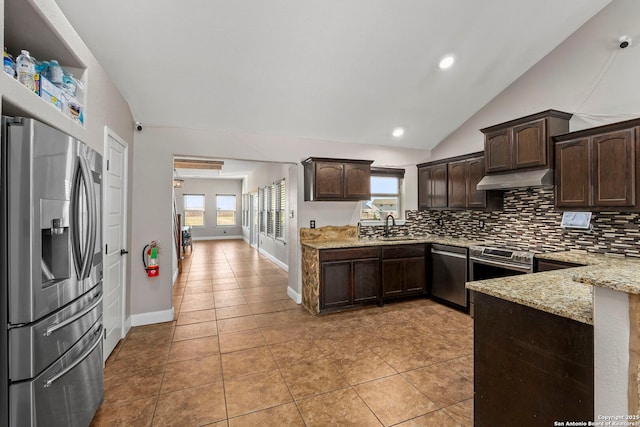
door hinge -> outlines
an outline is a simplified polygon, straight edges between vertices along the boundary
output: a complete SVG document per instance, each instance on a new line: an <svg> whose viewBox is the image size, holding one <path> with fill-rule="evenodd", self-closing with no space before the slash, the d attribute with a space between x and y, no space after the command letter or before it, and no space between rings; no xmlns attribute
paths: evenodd
<svg viewBox="0 0 640 427"><path fill-rule="evenodd" d="M108 244L105 244L105 255L108 254Z"/></svg>
<svg viewBox="0 0 640 427"><path fill-rule="evenodd" d="M103 338L105 341L107 337L107 333L106 329L103 329Z"/></svg>
<svg viewBox="0 0 640 427"><path fill-rule="evenodd" d="M106 169L108 171L110 167L110 162L111 161L107 160Z"/></svg>

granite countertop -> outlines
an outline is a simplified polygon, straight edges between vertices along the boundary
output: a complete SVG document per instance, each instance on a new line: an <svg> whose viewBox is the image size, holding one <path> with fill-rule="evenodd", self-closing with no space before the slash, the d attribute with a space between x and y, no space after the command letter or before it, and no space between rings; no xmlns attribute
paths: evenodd
<svg viewBox="0 0 640 427"><path fill-rule="evenodd" d="M574 281L572 269L568 269L521 275L471 282L466 283L468 289L526 306L588 324L593 324L592 286Z"/></svg>
<svg viewBox="0 0 640 427"><path fill-rule="evenodd" d="M614 256L608 256L577 251L566 251L535 255L540 259L581 264L585 266L538 273L472 282L467 282L467 288L506 300L589 324L593 324L593 286L605 287L629 293L640 293L640 260Z"/></svg>
<svg viewBox="0 0 640 427"><path fill-rule="evenodd" d="M316 249L330 249L356 247L377 246L405 244L420 243L432 243L448 245L467 248L474 245L480 244L483 242L464 239L433 235L416 235L412 236L396 236L389 238L348 238L320 240L301 240L301 244L308 247Z"/></svg>

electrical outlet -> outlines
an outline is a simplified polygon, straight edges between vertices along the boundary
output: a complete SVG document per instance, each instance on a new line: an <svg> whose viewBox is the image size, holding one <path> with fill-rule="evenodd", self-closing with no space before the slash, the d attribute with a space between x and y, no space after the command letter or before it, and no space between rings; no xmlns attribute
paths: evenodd
<svg viewBox="0 0 640 427"><path fill-rule="evenodd" d="M294 218L294 210L290 210L289 214L289 218Z"/></svg>
<svg viewBox="0 0 640 427"><path fill-rule="evenodd" d="M444 224L444 223L443 219L438 219L437 222L438 226L443 226Z"/></svg>
<svg viewBox="0 0 640 427"><path fill-rule="evenodd" d="M311 229L315 229L316 223L316 221L314 220L310 220L310 227Z"/></svg>
<svg viewBox="0 0 640 427"><path fill-rule="evenodd" d="M485 223L484 220L479 220L479 223L478 224L480 229L483 229L485 227Z"/></svg>

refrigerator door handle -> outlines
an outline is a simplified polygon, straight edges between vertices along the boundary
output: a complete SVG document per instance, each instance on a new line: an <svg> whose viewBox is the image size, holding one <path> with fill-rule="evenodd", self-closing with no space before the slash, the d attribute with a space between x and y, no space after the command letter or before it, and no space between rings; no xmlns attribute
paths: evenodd
<svg viewBox="0 0 640 427"><path fill-rule="evenodd" d="M74 260L78 276L80 280L86 279L90 274L93 261L96 242L97 224L97 214L95 193L90 169L87 160L82 157L78 157L79 164L74 181L74 191L72 195L72 210L74 217L73 232ZM88 229L86 235L82 237L85 240L81 242L81 233L79 221L80 187L84 185L85 201L88 213L88 218L87 225Z"/></svg>
<svg viewBox="0 0 640 427"><path fill-rule="evenodd" d="M87 357L91 354L96 347L101 343L102 339L102 333L103 325L101 324L98 330L93 333L98 337L88 350L67 367L66 368L47 379L43 385L45 388L49 387L56 381L65 375L72 370L78 365Z"/></svg>
<svg viewBox="0 0 640 427"><path fill-rule="evenodd" d="M82 243L80 239L81 232L79 223L80 219L79 211L80 207L80 187L82 183L82 172L81 161L76 168L72 182L70 206L70 230L72 249L72 256L76 273L79 279L82 279L84 261L82 251Z"/></svg>
<svg viewBox="0 0 640 427"><path fill-rule="evenodd" d="M83 267L82 279L89 277L94 258L97 232L97 217L96 198L91 171L86 158L81 158L82 175L87 196L87 200L89 215L89 228L88 239Z"/></svg>

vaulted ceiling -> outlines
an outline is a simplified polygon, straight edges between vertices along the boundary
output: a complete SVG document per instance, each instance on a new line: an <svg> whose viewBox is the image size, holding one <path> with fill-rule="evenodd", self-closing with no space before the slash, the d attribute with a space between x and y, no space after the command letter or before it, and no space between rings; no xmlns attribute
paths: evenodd
<svg viewBox="0 0 640 427"><path fill-rule="evenodd" d="M84 0L55 0L131 106L134 119L147 125L221 129L337 141L430 149L535 64L611 0L255 0ZM451 69L438 69L439 60L448 53L456 58ZM400 126L406 129L402 138L391 137L392 128Z"/></svg>

